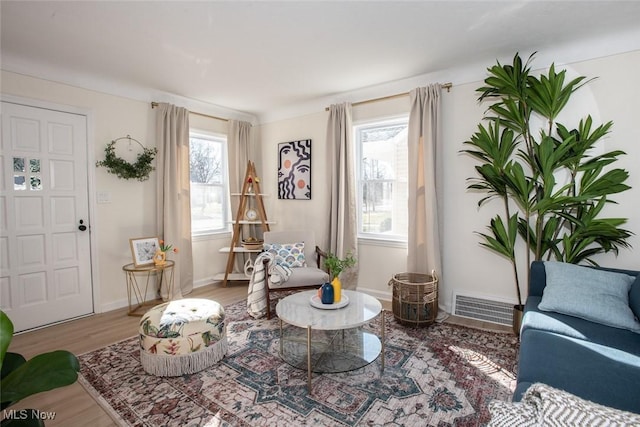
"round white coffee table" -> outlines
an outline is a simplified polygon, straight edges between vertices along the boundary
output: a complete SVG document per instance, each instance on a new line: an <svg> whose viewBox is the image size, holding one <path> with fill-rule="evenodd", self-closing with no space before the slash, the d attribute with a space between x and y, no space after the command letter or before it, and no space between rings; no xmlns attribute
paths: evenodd
<svg viewBox="0 0 640 427"><path fill-rule="evenodd" d="M344 372L361 368L373 362L380 356L381 360L381 373L384 369L384 312L381 304L376 298L360 292L344 290L343 294L349 299L349 303L344 307L332 309L328 308L317 308L311 304L311 298L318 292L308 291L292 294L279 301L276 307L276 312L280 320L280 354L284 361L297 368L308 370L308 388L310 394L312 372L323 373ZM362 326L379 316L380 318L380 337L368 331L363 330ZM296 328L283 328L283 322Z"/></svg>

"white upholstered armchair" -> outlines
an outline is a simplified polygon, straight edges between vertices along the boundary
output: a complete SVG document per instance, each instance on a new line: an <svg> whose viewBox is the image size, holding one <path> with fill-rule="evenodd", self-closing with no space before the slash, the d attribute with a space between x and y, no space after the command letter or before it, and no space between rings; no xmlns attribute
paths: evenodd
<svg viewBox="0 0 640 427"><path fill-rule="evenodd" d="M330 280L328 273L321 269L321 258L326 257L326 253L316 246L314 232L312 231L301 230L296 231L264 232L264 249L274 254L274 261L265 260L264 262L272 265L265 265L265 270L267 274L266 299L267 307L267 319L271 318L269 293L273 292L294 290L308 288L317 288ZM268 274L273 271L274 263L286 266L286 275Z"/></svg>

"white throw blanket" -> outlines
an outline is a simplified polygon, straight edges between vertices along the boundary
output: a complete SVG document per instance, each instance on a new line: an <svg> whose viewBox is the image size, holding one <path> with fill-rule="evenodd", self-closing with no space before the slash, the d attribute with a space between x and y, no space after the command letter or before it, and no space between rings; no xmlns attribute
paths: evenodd
<svg viewBox="0 0 640 427"><path fill-rule="evenodd" d="M263 260L268 259L267 269L270 279L274 283L283 283L287 281L291 274L291 269L285 266L276 264L274 257L270 252L262 252L256 258L248 289L247 306L247 310L250 315L256 319L265 316L267 312L266 290L268 285L269 277L267 277Z"/></svg>
<svg viewBox="0 0 640 427"><path fill-rule="evenodd" d="M640 415L600 405L580 398L565 391L557 389L542 383L535 383L528 388L520 402L505 402L496 400L489 402L489 410L491 417L488 427L542 427L546 426L561 427L624 427L640 425Z"/></svg>

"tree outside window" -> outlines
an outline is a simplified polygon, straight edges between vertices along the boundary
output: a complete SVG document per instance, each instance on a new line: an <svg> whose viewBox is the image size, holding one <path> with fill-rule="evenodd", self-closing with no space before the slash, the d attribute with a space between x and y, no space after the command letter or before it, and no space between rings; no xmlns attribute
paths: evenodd
<svg viewBox="0 0 640 427"><path fill-rule="evenodd" d="M407 171L408 167L407 132L408 119L388 120L354 126L355 138L358 150L359 210L359 233L361 237L368 237L389 240L399 240L406 241L408 224L407 205L408 198L407 189Z"/></svg>
<svg viewBox="0 0 640 427"><path fill-rule="evenodd" d="M228 231L228 206L226 144L226 138L224 137L192 132L190 136L190 165L192 234L197 235Z"/></svg>

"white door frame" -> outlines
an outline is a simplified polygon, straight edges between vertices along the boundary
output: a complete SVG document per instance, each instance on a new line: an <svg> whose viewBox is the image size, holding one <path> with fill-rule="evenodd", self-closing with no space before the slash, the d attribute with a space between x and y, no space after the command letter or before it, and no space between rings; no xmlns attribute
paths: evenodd
<svg viewBox="0 0 640 427"><path fill-rule="evenodd" d="M91 109L72 106L35 99L4 94L0 94L1 100L25 106L47 109L86 116L87 122L87 151L88 207L90 219L90 268L90 273L92 282L93 308L94 314L102 312L101 305L101 287L99 281L99 273L97 233L91 233L91 231L97 229L96 200L96 186L95 182L96 178L94 132L94 115Z"/></svg>

